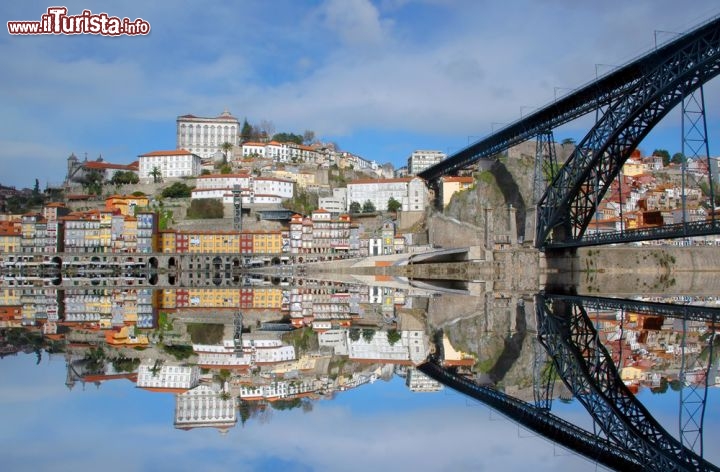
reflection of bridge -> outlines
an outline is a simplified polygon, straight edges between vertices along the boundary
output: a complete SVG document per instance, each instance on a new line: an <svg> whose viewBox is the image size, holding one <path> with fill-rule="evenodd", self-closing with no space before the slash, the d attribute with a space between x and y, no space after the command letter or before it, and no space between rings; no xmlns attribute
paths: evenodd
<svg viewBox="0 0 720 472"><path fill-rule="evenodd" d="M715 18L694 30L632 62L623 66L526 117L471 145L419 174L433 184L441 176L455 173L481 159L489 158L527 139L538 138L538 143L552 142L552 129L595 111L596 121L593 127L579 143L564 165L558 170L551 151L548 156L538 145L538 161L548 159L550 164L544 166L549 186L537 203L538 221L536 232L536 246L543 248L624 242L628 239L621 235L602 242L582 239L600 201L633 151L647 134L678 104L683 103L683 118L693 112L691 131L701 130L705 123L705 115L702 86L720 73L720 18ZM717 234L719 228L714 224L709 227L685 227L682 236L693 236L697 234ZM646 234L635 234L632 240L678 237ZM536 181L542 180L542 168L539 161L536 166ZM707 158L707 131L700 139L704 141ZM691 105L697 105L696 109L690 110ZM683 145L688 140L683 135Z"/></svg>
<svg viewBox="0 0 720 472"><path fill-rule="evenodd" d="M593 460L618 470L720 470L665 431L643 406L635 398L621 380L610 354L600 342L598 334L588 316L584 305L601 309L618 309L622 307L642 313L709 321L720 317L720 310L712 308L677 306L679 313L672 313L672 305L652 302L557 296L538 296L536 302L539 337L563 381L588 411L601 430L600 434L593 434L552 415L545 407L524 402L488 387L484 387L448 368L442 367L442 349L439 344L435 357L420 367L423 372L440 382L488 405L527 428Z"/></svg>

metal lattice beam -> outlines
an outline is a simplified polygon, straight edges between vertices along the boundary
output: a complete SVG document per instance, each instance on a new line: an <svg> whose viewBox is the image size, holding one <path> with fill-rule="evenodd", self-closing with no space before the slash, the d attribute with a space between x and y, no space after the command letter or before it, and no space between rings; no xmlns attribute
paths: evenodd
<svg viewBox="0 0 720 472"><path fill-rule="evenodd" d="M536 245L543 247L551 234L553 240L565 241L581 239L599 202L631 153L655 125L688 94L720 73L720 26L707 31L649 68L612 104L585 138L581 141L541 200L538 206L538 222Z"/></svg>
<svg viewBox="0 0 720 472"><path fill-rule="evenodd" d="M537 136L534 174L533 203L536 204L542 198L548 183L553 181L558 170L557 158L554 139L554 135L552 130L547 130Z"/></svg>
<svg viewBox="0 0 720 472"><path fill-rule="evenodd" d="M638 454L646 464L648 470L720 470L695 454L666 432L630 392L620 378L609 353L599 341L596 331L582 305L555 299L550 306L542 296L538 296L536 303L540 338L555 362L562 379L597 422L609 440Z"/></svg>
<svg viewBox="0 0 720 472"><path fill-rule="evenodd" d="M644 465L641 459L632 451L622 448L544 410L538 409L531 404L512 397L498 390L482 386L441 366L436 357L418 367L420 371L442 384L462 393L487 405L526 428L561 445L566 448L615 470L633 471L644 470Z"/></svg>
<svg viewBox="0 0 720 472"><path fill-rule="evenodd" d="M693 373L703 375L702 381L699 382L697 378L688 381L692 367L686 354L687 320L683 319L683 333L681 347L681 366L679 380L681 384L679 424L681 444L694 451L702 458L704 453L703 440L704 418L708 389L710 382L709 377L713 360L715 318L713 317L706 347L708 356L708 360L702 372L695 370Z"/></svg>
<svg viewBox="0 0 720 472"><path fill-rule="evenodd" d="M632 62L620 67L554 102L484 138L452 155L440 163L425 170L417 175L429 181L433 181L444 175L453 174L481 159L491 157L515 145L532 138L547 130L552 129L599 109L604 109L634 88L637 82L666 58L714 30L720 29L720 17L715 17L697 28Z"/></svg>

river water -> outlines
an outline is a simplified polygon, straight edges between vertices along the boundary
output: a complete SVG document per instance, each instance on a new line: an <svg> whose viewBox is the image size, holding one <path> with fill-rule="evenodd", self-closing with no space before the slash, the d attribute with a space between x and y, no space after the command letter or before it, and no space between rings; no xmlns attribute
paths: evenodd
<svg viewBox="0 0 720 472"><path fill-rule="evenodd" d="M0 380L0 429L4 470L274 470L307 471L354 470L593 470L606 467L571 451L480 402L423 375L415 368L441 353L444 369L481 386L522 401L533 415L550 402L550 414L604 437L601 426L573 393L573 383L563 383L562 364L553 363L537 334L543 330L536 306L543 306L534 296L470 293L459 286L414 286L393 278L333 281L256 276L243 279L231 287L148 287L144 285L55 287L6 284L0 291ZM720 436L716 363L710 349L714 335L711 322L659 316L650 312L589 304L582 310L627 390L669 436L700 452L698 428L702 425L705 459L720 464L714 444ZM659 300L653 302L679 302L715 308L714 298ZM557 301L546 305L559 310Z"/></svg>

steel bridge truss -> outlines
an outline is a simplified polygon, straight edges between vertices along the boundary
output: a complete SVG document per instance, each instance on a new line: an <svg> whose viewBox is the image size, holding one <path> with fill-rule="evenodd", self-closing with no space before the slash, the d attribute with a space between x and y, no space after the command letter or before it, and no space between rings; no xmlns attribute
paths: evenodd
<svg viewBox="0 0 720 472"><path fill-rule="evenodd" d="M545 193L538 206L538 219L536 245L544 247L549 237L556 245L581 239L600 201L632 152L655 125L686 97L699 87L720 73L720 27L715 27L692 33L692 39L660 59L657 63L645 64L644 73L632 82L623 95L616 97L592 129L578 145Z"/></svg>
<svg viewBox="0 0 720 472"><path fill-rule="evenodd" d="M536 301L538 324L538 336L552 358L560 376L568 387L596 421L606 438L619 447L635 452L648 470L720 470L700 457L665 431L628 389L620 378L611 356L603 345L582 303L568 298L538 295Z"/></svg>
<svg viewBox="0 0 720 472"><path fill-rule="evenodd" d="M714 219L679 223L653 227L627 229L620 231L597 232L579 239L575 239L568 241L547 241L543 249L579 247L584 246L593 246L620 243L624 243L703 236L716 235L720 232L720 221Z"/></svg>
<svg viewBox="0 0 720 472"><path fill-rule="evenodd" d="M439 382L487 405L526 428L594 461L616 470L632 471L643 470L644 465L640 456L626 448L620 448L615 444L554 415L545 410L489 387L482 386L442 366L439 358L431 358L429 361L419 366L418 370Z"/></svg>
<svg viewBox="0 0 720 472"><path fill-rule="evenodd" d="M549 182L553 181L558 169L558 165L555 147L554 135L552 130L547 130L538 135L536 143L536 150L534 176L533 197L533 204L536 204L542 197Z"/></svg>

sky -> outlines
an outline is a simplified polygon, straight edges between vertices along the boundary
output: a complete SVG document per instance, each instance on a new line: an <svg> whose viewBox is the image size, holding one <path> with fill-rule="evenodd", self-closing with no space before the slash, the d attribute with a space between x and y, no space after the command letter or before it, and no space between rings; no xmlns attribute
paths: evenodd
<svg viewBox="0 0 720 472"><path fill-rule="evenodd" d="M174 395L144 391L125 379L107 382L100 386L76 384L71 392L65 386L65 364L62 356L44 357L38 366L34 355L21 355L0 360L0 448L6 470L19 471L51 470L60 471L102 470L107 472L164 471L332 471L403 470L426 471L555 471L559 470L590 471L607 470L521 427L487 407L447 388L437 393L411 393L398 376L388 382L380 380L314 403L312 412L306 413L299 409L272 412L267 420L250 419L244 426L238 424L223 436L214 429L174 430ZM677 429L678 395L674 392L644 398L654 416L673 434ZM578 402L553 402L553 413L592 432L592 421ZM711 389L706 415L705 444L714 444L719 430L718 420L719 389ZM718 450L707 447L707 457L716 462Z"/></svg>
<svg viewBox="0 0 720 472"><path fill-rule="evenodd" d="M128 164L147 151L175 149L176 119L179 115L218 116L224 109L254 125L269 120L278 132L314 131L317 137L370 160L402 166L414 149L434 149L452 153L649 50L657 41L663 42L720 13L717 0L655 0L580 2L573 0L522 1L442 0L257 0L200 2L187 0L147 2L136 0L107 2L70 0L61 4L73 15L84 11L147 21L151 28L149 35L111 37L98 35L10 35L6 29L0 36L0 164L0 184L31 188L37 177L42 186L62 183L68 155L73 154ZM673 153L681 150L680 117L672 113L640 146L647 153L662 147ZM0 3L0 20L6 21L37 20L55 3L31 1ZM705 87L711 154L720 153L712 138L720 133L720 86L717 78ZM589 129L587 118L555 130L556 139L581 139Z"/></svg>

